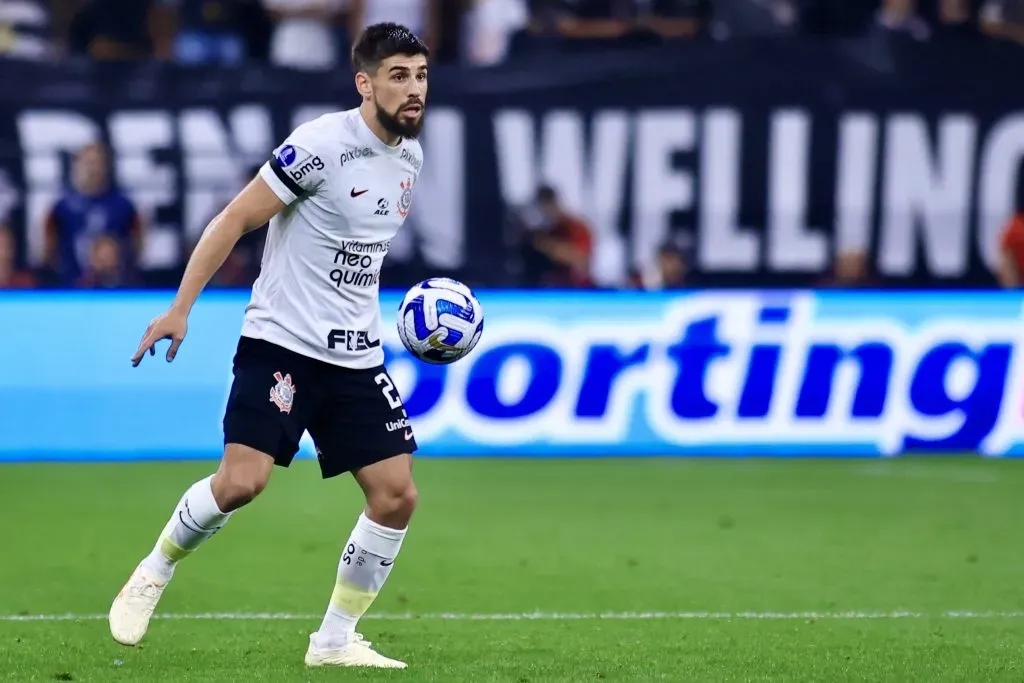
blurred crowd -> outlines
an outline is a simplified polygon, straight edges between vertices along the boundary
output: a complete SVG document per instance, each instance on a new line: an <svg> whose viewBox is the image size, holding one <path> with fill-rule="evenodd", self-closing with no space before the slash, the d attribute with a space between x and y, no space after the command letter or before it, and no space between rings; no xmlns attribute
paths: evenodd
<svg viewBox="0 0 1024 683"><path fill-rule="evenodd" d="M46 287L90 289L173 286L180 272L164 283L138 267L146 237L145 221L131 199L112 183L108 150L98 142L79 150L72 160L68 185L45 213L43 262L33 269L19 265L15 233L6 222L17 193L0 175L0 290ZM532 288L594 288L594 237L586 219L566 209L553 186L541 186L530 203L509 209L506 222L507 270L518 286ZM659 247L655 258L642 269L633 270L624 285L631 289L666 290L700 287L701 281L692 268L695 246L688 232L672 233ZM211 282L212 287L250 287L258 274L266 231L254 231L243 237ZM1024 210L1009 217L999 237L999 262L995 275L1000 286L1015 289L1024 287ZM870 255L863 250L837 254L830 272L814 284L819 287L859 288L882 284L874 275Z"/></svg>
<svg viewBox="0 0 1024 683"><path fill-rule="evenodd" d="M35 269L19 268L14 234L10 226L0 221L0 288L26 288L50 286L65 288L106 288L129 287L140 284L136 267L144 238L142 218L131 200L110 183L108 154L102 145L92 144L81 149L75 157L71 170L69 186L47 212L44 227L45 244L43 264ZM6 214L3 197L10 196L14 192L0 192L0 216Z"/></svg>
<svg viewBox="0 0 1024 683"><path fill-rule="evenodd" d="M101 143L92 143L80 149L72 159L67 186L46 212L42 228L44 242L42 263L30 268L18 255L17 235L9 223L10 209L17 200L17 191L0 174L0 289L58 288L63 289L109 289L175 285L181 274L180 269L160 274L140 268L146 237L146 220L131 198L113 183L109 150ZM266 231L249 232L241 239L210 283L211 287L250 287L258 275ZM250 176L257 172L250 168Z"/></svg>
<svg viewBox="0 0 1024 683"><path fill-rule="evenodd" d="M345 68L348 47L364 26L381 21L399 21L425 37L437 61L472 66L485 66L560 49L642 46L668 40L726 40L759 35L895 36L915 41L940 41L951 37L1024 41L1024 0L0 0L0 59L45 60L166 60L188 65L232 66L256 60L287 68L310 70ZM0 288L44 286L98 288L153 284L137 266L146 238L145 222L131 200L111 182L108 153L97 143L76 153L65 191L46 213L44 258L41 267L19 270L14 232L4 223L15 194L0 175ZM510 268L525 286L590 287L593 248L591 231L584 219L565 211L554 189L542 186L531 205L512 210L509 222ZM692 286L692 245L683 237L667 239L647 269L630 273L630 287L656 289ZM1024 284L1024 214L1010 219L1000 245L1002 264L997 276L1004 287ZM262 237L258 231L237 248L213 284L247 287L258 273ZM873 282L867 253L840 254L823 286L862 286Z"/></svg>
<svg viewBox="0 0 1024 683"><path fill-rule="evenodd" d="M45 214L43 262L36 268L19 267L14 231L1 218L8 213L5 198L13 196L13 188L0 188L0 289L55 287L65 289L112 289L175 284L155 282L138 266L146 236L145 222L130 198L111 182L109 155L103 144L95 143L83 148L73 157L68 186ZM508 269L519 286L531 288L590 288L596 286L592 273L595 240L586 219L566 209L554 188L542 185L531 203L510 209L507 223ZM694 245L686 233L672 234L659 248L655 259L643 269L631 271L625 286L634 289L657 290L681 289L700 285L690 267ZM249 287L258 275L265 231L254 231L244 236L210 284L214 287ZM868 255L860 251L837 256L833 274L820 282L819 286L855 287L872 285ZM1003 244L1006 252L1004 285L1019 287L1024 269L1024 214L1011 221Z"/></svg>
<svg viewBox="0 0 1024 683"><path fill-rule="evenodd" d="M515 275L520 286L532 288L591 288L597 286L593 277L594 247L591 229L584 218L568 211L560 201L554 187L542 186L532 202L510 212L506 243L510 246L508 270ZM691 266L695 258L695 246L691 233L674 230L659 246L654 259L640 268L631 269L625 283L625 288L654 291L694 288L702 285L700 277ZM820 288L860 288L876 286L881 282L874 276L869 253L861 249L838 253L829 272L813 284ZM1016 239L1016 258L1003 260L1020 266L1012 273L1021 275L1011 282L1000 275L1000 282L1007 287L1024 286L1024 212L1009 222L1004 241Z"/></svg>
<svg viewBox="0 0 1024 683"><path fill-rule="evenodd" d="M620 46L664 40L725 39L748 35L819 34L853 35L876 31L902 34L916 40L929 40L951 35L985 35L1019 41L1024 39L1024 0L1 0L0 5L0 55L23 59L64 59L80 57L102 60L155 58L189 64L233 65L254 59L296 69L328 69L345 62L351 39L366 25L384 20L403 22L426 39L439 62L486 66L536 50L614 41Z"/></svg>

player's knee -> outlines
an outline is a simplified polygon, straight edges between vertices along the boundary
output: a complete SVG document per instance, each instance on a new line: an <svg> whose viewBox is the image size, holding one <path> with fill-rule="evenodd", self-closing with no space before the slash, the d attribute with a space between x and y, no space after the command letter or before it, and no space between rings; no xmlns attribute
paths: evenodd
<svg viewBox="0 0 1024 683"><path fill-rule="evenodd" d="M236 500L243 504L250 502L258 496L266 488L267 480L257 475L248 475L237 478L232 483L232 490L235 496Z"/></svg>
<svg viewBox="0 0 1024 683"><path fill-rule="evenodd" d="M224 512L229 512L245 505L254 499L265 489L271 475L274 461L272 457L247 446L229 443L213 481L214 496L219 508Z"/></svg>
<svg viewBox="0 0 1024 683"><path fill-rule="evenodd" d="M218 506L224 512L229 512L245 505L252 501L265 489L269 479L261 472L244 469L229 469L218 473L215 478L214 493Z"/></svg>
<svg viewBox="0 0 1024 683"><path fill-rule="evenodd" d="M374 493L367 501L370 512L370 517L379 523L395 528L403 528L407 526L412 517L418 502L418 492L414 483L410 482L406 485L398 487L390 487Z"/></svg>
<svg viewBox="0 0 1024 683"><path fill-rule="evenodd" d="M417 489L414 484L410 483L408 487L404 489L402 493L399 497L398 511L410 518L417 507L419 494Z"/></svg>

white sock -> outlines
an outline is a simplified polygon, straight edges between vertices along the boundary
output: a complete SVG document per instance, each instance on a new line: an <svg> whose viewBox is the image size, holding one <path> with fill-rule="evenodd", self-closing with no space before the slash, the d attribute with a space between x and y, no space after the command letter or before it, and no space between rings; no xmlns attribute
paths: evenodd
<svg viewBox="0 0 1024 683"><path fill-rule="evenodd" d="M226 523L232 513L223 513L218 507L212 492L212 475L193 484L185 493L179 502L151 552L142 562L143 566L167 580L170 579L178 562L192 553L200 544L213 535Z"/></svg>
<svg viewBox="0 0 1024 683"><path fill-rule="evenodd" d="M359 517L356 525L346 545L339 563L336 584L324 618L317 635L317 645L324 648L341 646L348 642L356 627L358 621L371 605L387 579L403 542L407 529L394 529L382 526L369 519L364 512Z"/></svg>

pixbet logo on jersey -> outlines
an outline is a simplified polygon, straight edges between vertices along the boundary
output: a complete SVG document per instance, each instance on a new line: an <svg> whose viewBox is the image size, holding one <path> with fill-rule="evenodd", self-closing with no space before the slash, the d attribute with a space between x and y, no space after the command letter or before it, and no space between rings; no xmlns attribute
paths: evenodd
<svg viewBox="0 0 1024 683"><path fill-rule="evenodd" d="M556 307L543 300L502 312L500 302L488 302L496 323L474 355L448 367L413 362L388 338L385 353L410 415L426 441L450 451L511 447L543 453L590 452L652 454L667 453L890 454L908 451L980 451L992 454L1024 452L1024 425L1021 402L1024 372L1016 346L1024 331L1020 301L1009 301L998 311L971 303L929 302L928 294L899 301L899 295L819 295L703 294L650 304L639 298L576 310L567 316L565 298Z"/></svg>

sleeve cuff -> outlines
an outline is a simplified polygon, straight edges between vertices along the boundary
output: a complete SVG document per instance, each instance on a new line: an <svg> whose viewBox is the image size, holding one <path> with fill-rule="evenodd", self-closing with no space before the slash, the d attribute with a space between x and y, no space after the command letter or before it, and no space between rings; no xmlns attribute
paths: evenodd
<svg viewBox="0 0 1024 683"><path fill-rule="evenodd" d="M285 180L291 181L276 164L276 161L272 160L263 164L260 169L259 174L274 193L282 202L288 205L295 201L302 192L296 192L286 184ZM284 174L284 179L280 178ZM295 184L292 180L291 184Z"/></svg>

